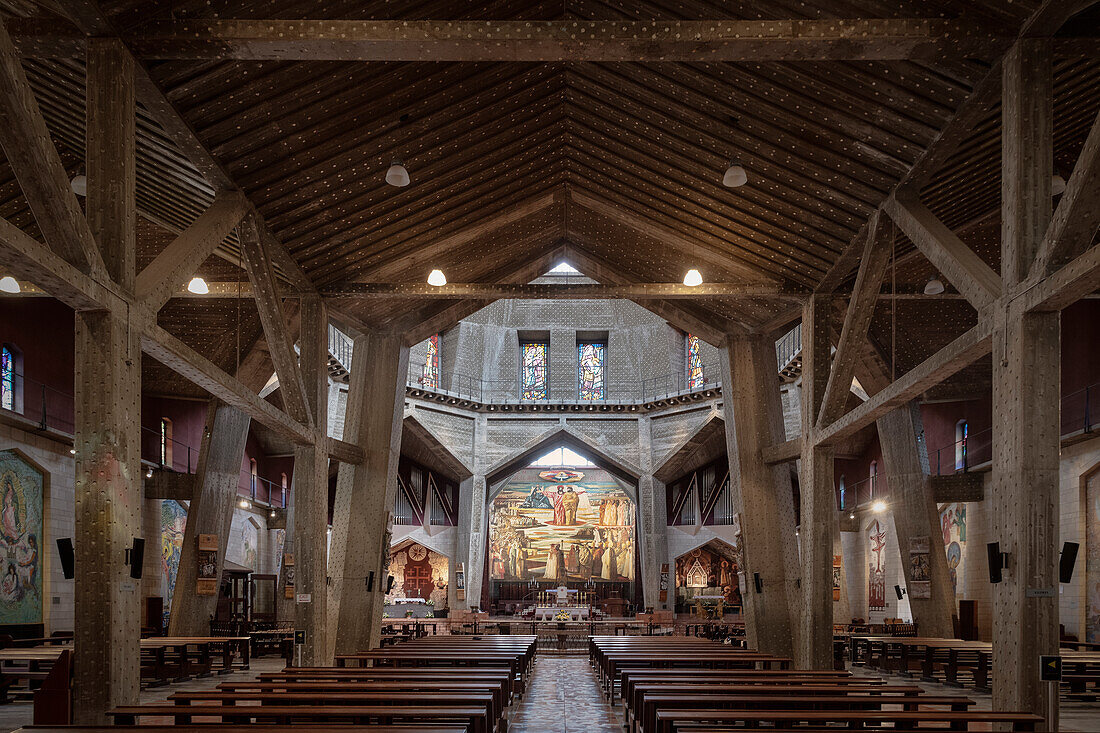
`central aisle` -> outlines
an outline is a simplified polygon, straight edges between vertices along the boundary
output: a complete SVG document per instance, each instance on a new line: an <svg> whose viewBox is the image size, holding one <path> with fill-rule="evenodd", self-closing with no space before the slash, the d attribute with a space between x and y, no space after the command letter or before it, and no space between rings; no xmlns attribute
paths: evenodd
<svg viewBox="0 0 1100 733"><path fill-rule="evenodd" d="M601 693L594 674L586 656L556 656L540 655L535 661L529 688L509 726L512 733L622 733L621 722Z"/></svg>

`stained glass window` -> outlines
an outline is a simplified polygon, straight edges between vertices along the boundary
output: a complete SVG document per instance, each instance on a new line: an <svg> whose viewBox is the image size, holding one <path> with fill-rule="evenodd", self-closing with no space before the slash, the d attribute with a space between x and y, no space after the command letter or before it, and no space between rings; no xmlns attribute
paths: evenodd
<svg viewBox="0 0 1100 733"><path fill-rule="evenodd" d="M162 466L171 464L171 421L166 418L162 418L160 424L160 463Z"/></svg>
<svg viewBox="0 0 1100 733"><path fill-rule="evenodd" d="M2 381L2 394L0 394L0 405L3 409L14 410L15 395L14 386L14 359L11 351L6 345L2 349L2 364L0 364L0 381Z"/></svg>
<svg viewBox="0 0 1100 733"><path fill-rule="evenodd" d="M602 343L590 342L578 343L579 385L579 395L581 400L602 400L606 398L605 379L605 373L606 345Z"/></svg>
<svg viewBox="0 0 1100 733"><path fill-rule="evenodd" d="M439 387L440 369L439 340L439 334L434 334L428 341L428 347L423 370L422 382L424 387L431 389L435 389Z"/></svg>
<svg viewBox="0 0 1100 733"><path fill-rule="evenodd" d="M687 383L688 389L696 389L704 387L705 382L701 352L701 346L699 338L691 334L687 334L685 342L686 346L686 361Z"/></svg>
<svg viewBox="0 0 1100 733"><path fill-rule="evenodd" d="M529 400L535 400L548 399L548 358L549 344L545 342L523 342L521 346L522 363L521 368L521 391L522 399Z"/></svg>

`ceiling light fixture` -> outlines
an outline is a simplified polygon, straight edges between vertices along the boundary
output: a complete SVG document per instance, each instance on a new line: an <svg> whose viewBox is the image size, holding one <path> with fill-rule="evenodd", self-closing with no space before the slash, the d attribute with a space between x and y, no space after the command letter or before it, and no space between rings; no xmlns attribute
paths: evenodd
<svg viewBox="0 0 1100 733"><path fill-rule="evenodd" d="M17 294L21 292L21 286L11 275L0 278L0 292L13 294Z"/></svg>
<svg viewBox="0 0 1100 733"><path fill-rule="evenodd" d="M850 513L849 515L849 519L855 519L855 515L854 513Z"/></svg>
<svg viewBox="0 0 1100 733"><path fill-rule="evenodd" d="M247 509L251 506L249 501L243 499L239 501L239 506L244 509Z"/></svg>
<svg viewBox="0 0 1100 733"><path fill-rule="evenodd" d="M944 284L938 277L932 277L926 284L924 288L924 294L929 295L935 295L942 294L945 290Z"/></svg>
<svg viewBox="0 0 1100 733"><path fill-rule="evenodd" d="M410 177L408 171L399 160L394 160L387 171L385 178L386 183L392 186L399 187L404 187L410 184Z"/></svg>
<svg viewBox="0 0 1100 733"><path fill-rule="evenodd" d="M1066 179L1059 174L1055 173L1052 177L1051 182L1051 195L1054 196L1061 195L1066 190L1067 184Z"/></svg>
<svg viewBox="0 0 1100 733"><path fill-rule="evenodd" d="M193 277L190 281L187 287L189 292L200 295L204 295L209 293L209 289L208 285L204 279L200 277Z"/></svg>
<svg viewBox="0 0 1100 733"><path fill-rule="evenodd" d="M742 165L734 159L725 172L722 182L725 187L735 188L743 185L748 181L747 173Z"/></svg>
<svg viewBox="0 0 1100 733"><path fill-rule="evenodd" d="M692 268L686 272L683 282L684 285L690 287L695 287L701 285L703 281L701 274L698 269Z"/></svg>
<svg viewBox="0 0 1100 733"><path fill-rule="evenodd" d="M276 516L276 512L273 508L268 515L272 518L275 518Z"/></svg>
<svg viewBox="0 0 1100 733"><path fill-rule="evenodd" d="M433 269L430 273L427 279L428 284L437 287L441 287L447 284L447 280L446 277L442 271L438 269Z"/></svg>
<svg viewBox="0 0 1100 733"><path fill-rule="evenodd" d="M884 501L880 500L875 500L871 507L873 512L879 514L883 513L886 509L886 505Z"/></svg>
<svg viewBox="0 0 1100 733"><path fill-rule="evenodd" d="M70 185L73 192L77 195L83 197L87 197L87 176L83 174L74 176L71 180Z"/></svg>

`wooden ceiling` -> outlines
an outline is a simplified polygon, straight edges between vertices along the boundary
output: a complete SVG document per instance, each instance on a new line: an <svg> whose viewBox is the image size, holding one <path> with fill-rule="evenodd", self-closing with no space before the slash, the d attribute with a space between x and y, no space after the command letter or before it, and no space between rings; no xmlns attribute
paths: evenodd
<svg viewBox="0 0 1100 733"><path fill-rule="evenodd" d="M152 78L236 185L242 189L312 283L322 290L351 282L422 282L431 268L441 267L452 282L516 282L533 279L532 262L567 247L578 267L617 273L621 282L676 282L693 265L711 282L771 283L809 293L834 268L874 210L928 148L999 56L999 48L980 46L901 60L564 61L332 61L144 58ZM1041 0L917 0L567 1L378 1L104 0L100 4L112 28L141 55L173 23L234 19L586 21L919 18L955 22L1014 38ZM1000 108L995 102L955 154L930 176L923 190L926 205L998 268ZM140 211L157 226L142 227L142 257L151 257L205 208L215 191L143 108L139 120L138 198ZM904 371L974 322L973 311L962 299L882 302L871 329L872 340ZM23 63L64 161L73 172L80 171L84 143L83 60L28 55ZM1100 105L1100 61L1093 54L1061 52L1055 66L1055 157L1067 176ZM791 309L789 301L708 297L677 306L720 332L759 327ZM170 330L204 327L203 338L257 337L254 307L238 330L234 304L211 300L171 305L162 317ZM409 326L410 317L434 315L441 325L470 309L395 298L382 301L334 300L345 315L368 327ZM895 238L898 292L918 290L935 271L900 233ZM56 0L0 0L0 14L26 26L34 18L56 26L67 22ZM7 164L0 165L0 214L33 230ZM213 281L239 279L237 243L229 237L201 272ZM720 178L732 158L745 165L750 182L739 189L724 188ZM407 188L388 187L382 179L391 160L402 160L413 181ZM1095 12L1070 29L1094 28ZM902 322L905 345L894 336Z"/></svg>

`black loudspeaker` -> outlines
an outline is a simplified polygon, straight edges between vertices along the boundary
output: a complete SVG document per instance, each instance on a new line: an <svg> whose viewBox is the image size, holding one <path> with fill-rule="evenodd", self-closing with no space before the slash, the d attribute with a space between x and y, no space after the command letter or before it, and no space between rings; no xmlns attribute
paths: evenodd
<svg viewBox="0 0 1100 733"><path fill-rule="evenodd" d="M390 575L387 582L386 593L390 593L392 590L395 582L394 576Z"/></svg>
<svg viewBox="0 0 1100 733"><path fill-rule="evenodd" d="M134 538L132 547L128 552L129 557L128 560L130 567L130 577L134 579L142 579L144 549L145 541L141 538Z"/></svg>
<svg viewBox="0 0 1100 733"><path fill-rule="evenodd" d="M989 579L991 583L998 583L1002 581L1002 570L1004 567L1004 557L999 548L999 542L987 543L987 552Z"/></svg>
<svg viewBox="0 0 1100 733"><path fill-rule="evenodd" d="M71 538L58 538L56 542L60 558L64 579L73 579L75 575L74 548Z"/></svg>
<svg viewBox="0 0 1100 733"><path fill-rule="evenodd" d="M366 579L366 588L367 592L372 592L373 588L375 573L374 571L370 571Z"/></svg>
<svg viewBox="0 0 1100 733"><path fill-rule="evenodd" d="M762 580L759 573L754 573L753 576L755 591L758 593L762 593Z"/></svg>
<svg viewBox="0 0 1100 733"><path fill-rule="evenodd" d="M1076 559L1080 544L1072 542L1064 542L1059 565L1059 579L1061 583L1069 583L1071 582Z"/></svg>
<svg viewBox="0 0 1100 733"><path fill-rule="evenodd" d="M894 588L896 594L899 601L903 599L905 591L899 585L895 585Z"/></svg>

